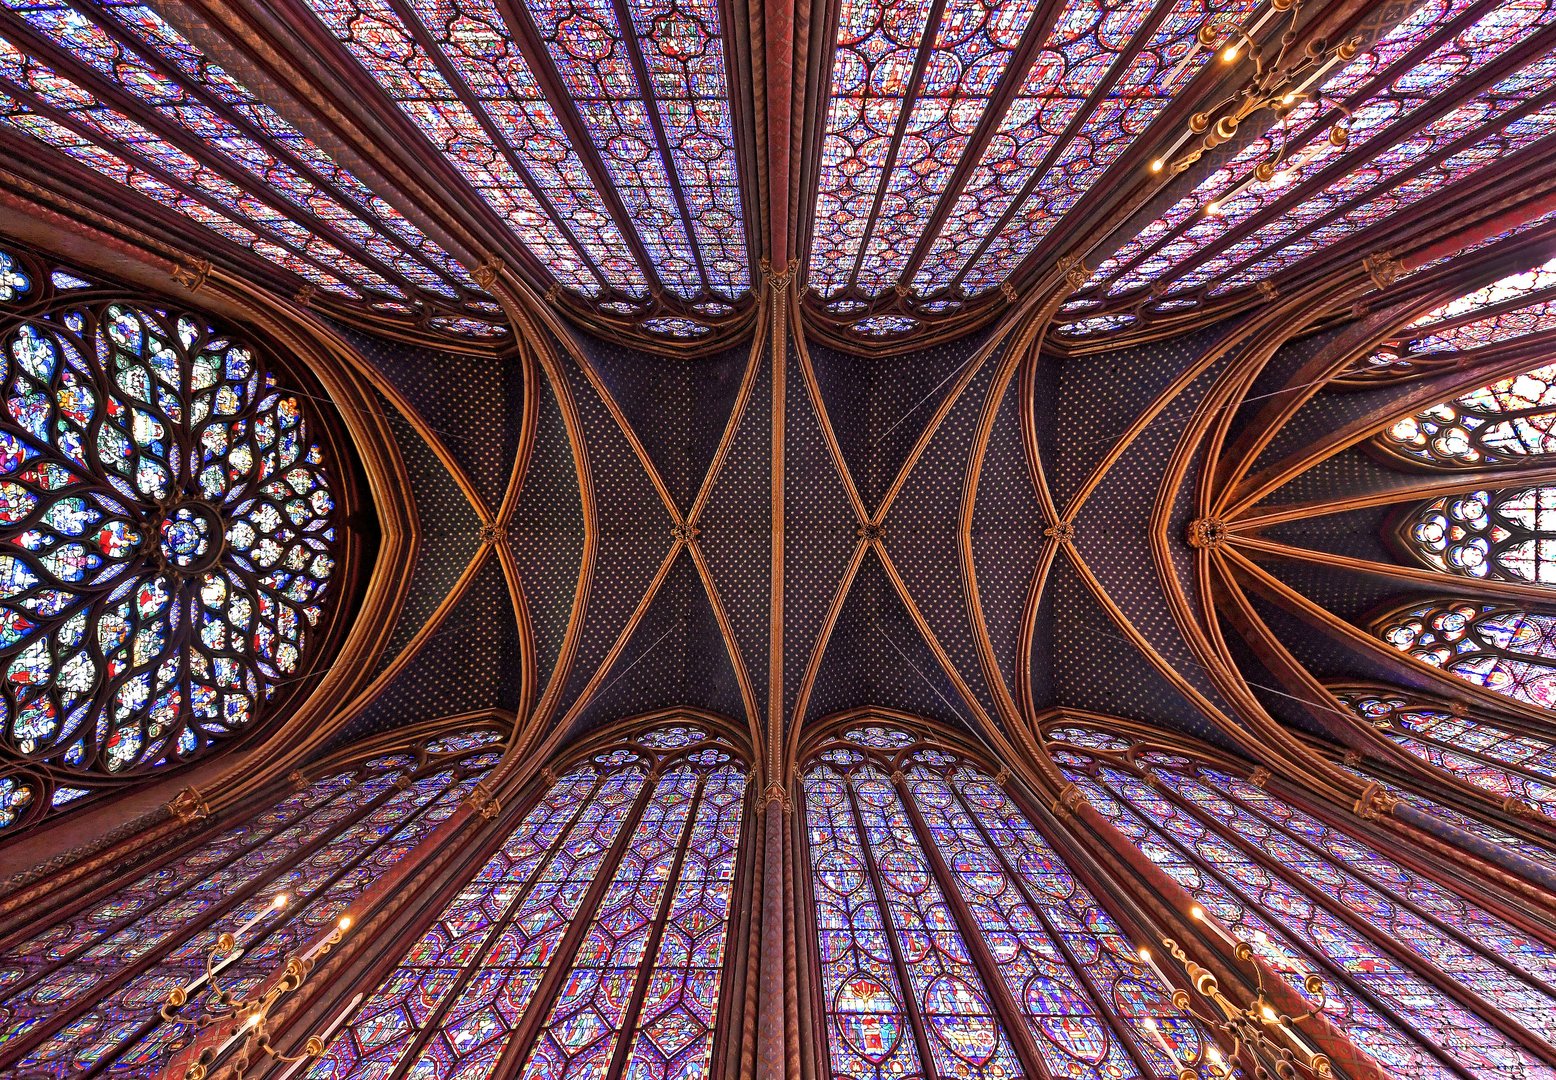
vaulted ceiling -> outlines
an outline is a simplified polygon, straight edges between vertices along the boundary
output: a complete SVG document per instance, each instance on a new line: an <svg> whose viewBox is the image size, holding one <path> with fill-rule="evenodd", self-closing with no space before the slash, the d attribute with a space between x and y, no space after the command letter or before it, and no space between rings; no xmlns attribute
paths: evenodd
<svg viewBox="0 0 1556 1080"><path fill-rule="evenodd" d="M1451 686L1359 629L1378 608L1442 590L1386 547L1389 509L1441 490L1362 448L1397 417L1529 364L1545 342L1543 277L1507 301L1534 336L1467 359L1456 328L1500 311L1496 282L1556 255L1552 156L1556 11L1534 0L1207 6L1194 0L1095 5L1054 0L714 4L693 0L285 0L156 4L42 0L0 11L0 227L32 239L95 243L99 271L150 259L196 295L241 289L341 344L397 448L406 488L374 495L412 520L399 607L336 742L438 716L493 709L552 739L671 705L737 718L780 770L808 721L865 704L932 717L994 742L1036 746L1039 716L1054 708L1119 714L1196 733L1231 749L1302 754L1285 729L1356 739L1332 719L1321 681L1385 679L1448 694ZM1249 81L1274 71L1290 96L1244 109Z"/></svg>

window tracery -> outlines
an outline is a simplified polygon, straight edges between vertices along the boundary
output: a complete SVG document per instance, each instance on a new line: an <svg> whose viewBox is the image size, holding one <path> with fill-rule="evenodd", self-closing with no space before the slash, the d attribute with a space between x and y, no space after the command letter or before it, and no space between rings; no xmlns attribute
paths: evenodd
<svg viewBox="0 0 1556 1080"><path fill-rule="evenodd" d="M1360 359L1341 378L1346 381L1371 383L1413 376L1471 360L1464 354L1473 353L1478 361L1480 350L1515 342L1530 336L1556 330L1556 260L1550 260L1534 268L1511 275L1438 306L1410 323L1395 337Z"/></svg>
<svg viewBox="0 0 1556 1080"><path fill-rule="evenodd" d="M1408 511L1396 532L1411 556L1432 569L1468 577L1556 586L1556 487L1484 489L1436 499Z"/></svg>
<svg viewBox="0 0 1556 1080"><path fill-rule="evenodd" d="M1546 365L1494 381L1473 391L1403 418L1375 437L1374 445L1399 461L1443 470L1512 465L1556 451L1556 365Z"/></svg>
<svg viewBox="0 0 1556 1080"><path fill-rule="evenodd" d="M1122 753L1054 744L1053 758L1095 808L1240 939L1299 990L1302 973L1319 970L1331 985L1329 1016L1354 1041L1392 1073L1432 1076L1541 1076L1539 1056L1497 1026L1498 1015L1514 1017L1545 1040L1550 1038L1556 953L1454 891L1394 861L1363 841L1284 797L1207 761L1132 744Z"/></svg>
<svg viewBox="0 0 1556 1080"><path fill-rule="evenodd" d="M36 815L110 781L196 758L213 744L245 733L259 722L277 691L303 671L312 646L322 634L341 545L331 464L303 398L284 389L261 350L193 312L126 297L121 291L75 277L62 289L47 264L16 251L5 255L8 300L0 301L0 389L7 403L0 425L0 592L0 723L12 773L11 814L26 800Z"/></svg>
<svg viewBox="0 0 1556 1080"><path fill-rule="evenodd" d="M986 1077L1022 1075L1014 1040L1028 1039L1052 1075L1067 1077L1155 1076L1176 1073L1147 1024L1154 1021L1181 1057L1198 1053L1202 1035L1171 1004L1164 989L1146 973L1120 929L996 780L973 762L894 725L875 723L851 727L814 748L801 776L803 820L818 967L815 983L830 1074L839 1077Z"/></svg>
<svg viewBox="0 0 1556 1080"><path fill-rule="evenodd" d="M1463 715L1459 711L1396 692L1337 691L1338 699L1405 751L1502 798L1516 798L1548 811L1556 810L1556 750L1549 740Z"/></svg>
<svg viewBox="0 0 1556 1080"><path fill-rule="evenodd" d="M1475 78L1549 24L1550 8L1512 3L1489 6L1449 0L1418 9L1325 81L1312 101L1299 103L1289 117L1246 146L1100 265L1078 297L1104 296L1121 303L1152 290L1147 300L1216 297L1260 282L1414 204L1427 196L1538 143L1549 131L1551 105L1542 92L1556 64L1551 53L1529 57L1518 69L1489 81ZM1283 141L1292 163L1269 183L1247 183L1255 165ZM1344 148L1329 143L1325 135L1342 108L1350 135ZM1445 109L1443 96L1460 83L1473 88Z"/></svg>
<svg viewBox="0 0 1556 1080"><path fill-rule="evenodd" d="M729 742L692 723L674 723L608 744L563 769L502 843L342 1028L307 1074L311 1077L484 1074L502 1060L529 1076L608 1075L654 1080L709 1074L724 994L731 915L744 866L739 856L747 803L748 770Z"/></svg>
<svg viewBox="0 0 1556 1080"><path fill-rule="evenodd" d="M1412 606L1378 619L1374 624L1376 636L1395 648L1467 682L1539 708L1556 708L1556 616L1535 613L1505 604L1448 599L1437 603Z"/></svg>
<svg viewBox="0 0 1556 1080"><path fill-rule="evenodd" d="M0 1071L54 1075L152 1076L189 1034L181 1025L160 1022L156 1010L170 989L187 983L205 970L206 956L220 933L267 909L276 893L286 893L290 902L244 937L244 951L223 979L240 992L252 989L285 959L337 920L370 885L450 814L500 758L484 737L471 734L372 757L361 764L337 769L153 866L122 886L69 908L53 920L0 940Z"/></svg>

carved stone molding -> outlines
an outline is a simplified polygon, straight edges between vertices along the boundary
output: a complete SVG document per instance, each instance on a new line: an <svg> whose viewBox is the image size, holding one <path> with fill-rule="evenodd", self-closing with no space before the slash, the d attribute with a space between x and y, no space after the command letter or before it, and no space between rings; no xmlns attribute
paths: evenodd
<svg viewBox="0 0 1556 1080"><path fill-rule="evenodd" d="M1069 818L1081 805L1087 805L1088 801L1082 791L1073 783L1066 783L1060 790L1058 795L1052 803L1050 809L1058 817L1062 819Z"/></svg>
<svg viewBox="0 0 1556 1080"><path fill-rule="evenodd" d="M210 808L197 788L191 786L185 788L166 805L167 812L181 823L185 824L208 817L210 813Z"/></svg>
<svg viewBox="0 0 1556 1080"><path fill-rule="evenodd" d="M671 532L673 540L678 543L689 543L700 535L700 530L695 526L688 523L677 523L671 526Z"/></svg>
<svg viewBox="0 0 1556 1080"><path fill-rule="evenodd" d="M505 541L507 537L505 524L493 521L488 521L481 524L478 535L480 543L484 546L495 546Z"/></svg>
<svg viewBox="0 0 1556 1080"><path fill-rule="evenodd" d="M505 265L501 259L494 256L475 268L472 272L472 277L475 281L484 291L491 292L501 272L505 269Z"/></svg>
<svg viewBox="0 0 1556 1080"><path fill-rule="evenodd" d="M474 786L465 801L471 808L483 818L489 820L493 819L502 811L500 802L486 785L484 781L478 781Z"/></svg>
<svg viewBox="0 0 1556 1080"><path fill-rule="evenodd" d="M190 264L180 264L174 268L171 275L175 283L187 289L191 292L197 292L206 282L214 267L211 261L203 259L198 259Z"/></svg>
<svg viewBox="0 0 1556 1080"><path fill-rule="evenodd" d="M1279 298L1280 294L1278 289L1274 284L1267 280L1263 280L1257 283L1257 288L1260 294L1268 301L1273 301Z"/></svg>
<svg viewBox="0 0 1556 1080"><path fill-rule="evenodd" d="M1189 522L1186 532L1187 541L1191 547L1207 550L1215 550L1224 546L1230 536L1230 529L1224 521L1216 518L1200 518Z"/></svg>
<svg viewBox="0 0 1556 1080"><path fill-rule="evenodd" d="M1017 300L1019 295L1017 289L1008 281L1000 283L999 290L1008 303L1014 304Z"/></svg>
<svg viewBox="0 0 1556 1080"><path fill-rule="evenodd" d="M1250 775L1248 779L1249 783L1258 788L1264 788L1272 777L1271 771L1266 767L1261 765L1255 768Z"/></svg>
<svg viewBox="0 0 1556 1080"><path fill-rule="evenodd" d="M792 813L793 806L787 791L783 785L775 781L765 789L762 802L764 809L775 802L779 804L784 814L788 815Z"/></svg>
<svg viewBox="0 0 1556 1080"><path fill-rule="evenodd" d="M301 790L306 787L310 782L306 775L300 770L293 770L288 776L288 782L293 786L294 790Z"/></svg>
<svg viewBox="0 0 1556 1080"><path fill-rule="evenodd" d="M1516 817L1530 819L1542 816L1534 806L1526 801L1515 797L1508 797L1502 802L1501 807L1504 811Z"/></svg>
<svg viewBox="0 0 1556 1080"><path fill-rule="evenodd" d="M1080 255L1072 254L1060 258L1056 264L1063 274L1066 283L1072 292L1079 290L1085 285L1091 274Z"/></svg>
<svg viewBox="0 0 1556 1080"><path fill-rule="evenodd" d="M1043 536L1060 544L1068 544L1073 542L1075 537L1075 527L1073 522L1065 520L1052 523L1043 529Z"/></svg>
<svg viewBox="0 0 1556 1080"><path fill-rule="evenodd" d="M294 295L294 302L299 306L306 309L311 307L318 290L313 283L305 283Z"/></svg>
<svg viewBox="0 0 1556 1080"><path fill-rule="evenodd" d="M1011 774L1007 767L1001 766L993 778L993 782L1000 788L1005 788L1009 781Z"/></svg>
<svg viewBox="0 0 1556 1080"><path fill-rule="evenodd" d="M886 534L886 526L882 523L867 523L858 526L856 534L859 538L869 542L883 541Z"/></svg>
<svg viewBox="0 0 1556 1080"><path fill-rule="evenodd" d="M543 784L549 787L554 786L558 779L556 772L549 766L547 766L540 771L540 778Z"/></svg>
<svg viewBox="0 0 1556 1080"><path fill-rule="evenodd" d="M1360 766L1363 759L1361 754L1354 750L1346 750L1342 756L1342 760L1344 764L1353 768Z"/></svg>
<svg viewBox="0 0 1556 1080"><path fill-rule="evenodd" d="M1386 289L1402 276L1405 269L1402 263L1385 250L1365 257L1362 261L1363 267L1374 284L1379 290Z"/></svg>
<svg viewBox="0 0 1556 1080"><path fill-rule="evenodd" d="M1353 808L1354 813L1365 820L1375 820L1390 815L1399 802L1398 798L1385 791L1379 783L1372 782L1362 791Z"/></svg>

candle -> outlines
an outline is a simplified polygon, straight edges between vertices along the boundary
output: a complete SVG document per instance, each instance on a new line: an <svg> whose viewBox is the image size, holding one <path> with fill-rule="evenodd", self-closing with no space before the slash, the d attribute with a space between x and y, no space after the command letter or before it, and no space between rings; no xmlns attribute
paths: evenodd
<svg viewBox="0 0 1556 1080"><path fill-rule="evenodd" d="M363 1000L365 995L359 992L342 1010L325 1030L318 1037L321 1044L327 1046L331 1038L344 1024L347 1019ZM289 1064L286 1069L277 1076L274 1080L289 1080L309 1060L305 1057Z"/></svg>
<svg viewBox="0 0 1556 1080"><path fill-rule="evenodd" d="M1201 922L1228 945L1235 948L1237 943L1220 925L1215 919L1208 915L1204 908L1196 904L1191 910L1192 917Z"/></svg>
<svg viewBox="0 0 1556 1080"><path fill-rule="evenodd" d="M1141 947L1138 951L1138 956L1152 971L1163 985L1171 992L1174 988L1154 959L1149 949Z"/></svg>
<svg viewBox="0 0 1556 1080"><path fill-rule="evenodd" d="M263 908L240 927L233 935L235 940L239 939L268 915L283 908L288 900L284 893L274 898L271 904Z"/></svg>
<svg viewBox="0 0 1556 1080"><path fill-rule="evenodd" d="M192 994L210 978L220 973L243 956L246 950L239 948L230 955L208 971L202 971L197 977L182 988L185 998Z"/></svg>
<svg viewBox="0 0 1556 1080"><path fill-rule="evenodd" d="M1145 1025L1175 1068L1181 1068L1177 1055L1165 1038L1158 1023L1154 1017L1146 1017Z"/></svg>
<svg viewBox="0 0 1556 1080"><path fill-rule="evenodd" d="M351 926L351 920L349 916L343 916L337 924L337 928L317 941L302 955L301 960L305 962L310 961L324 949L338 942L343 934Z"/></svg>

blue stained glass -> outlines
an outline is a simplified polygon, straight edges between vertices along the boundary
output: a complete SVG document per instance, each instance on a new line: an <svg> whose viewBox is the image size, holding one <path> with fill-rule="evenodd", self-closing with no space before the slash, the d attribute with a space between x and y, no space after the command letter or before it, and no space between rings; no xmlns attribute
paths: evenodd
<svg viewBox="0 0 1556 1080"><path fill-rule="evenodd" d="M380 0L309 0L310 9L482 198L510 227L561 284L589 297L600 292L600 279L540 200L533 188L520 176L504 148L493 147L484 127L440 70L436 59L425 49L391 7ZM631 283L609 264L599 264L611 284L630 290Z"/></svg>
<svg viewBox="0 0 1556 1080"><path fill-rule="evenodd" d="M128 774L191 758L259 721L276 686L300 673L321 626L337 556L329 469L299 399L278 390L267 362L253 348L194 314L88 299L69 291L0 335L9 363L0 386L0 538L9 542L0 564L0 665L12 707L0 716L0 738L82 787L103 774Z"/></svg>
<svg viewBox="0 0 1556 1080"><path fill-rule="evenodd" d="M308 1074L310 1080L387 1075L400 1069L425 1079L484 1074L503 1055L525 1014L543 1008L545 1020L533 1045L520 1048L524 1075L604 1076L613 1059L625 1057L627 1074L644 1080L707 1076L744 805L746 774L723 750L705 749L674 759L652 780L635 754L600 754L564 774L422 936L367 1002L357 1009ZM670 751L707 735L677 724L651 733L640 740ZM554 996L536 1001L536 992L556 963ZM594 909L583 908L596 879L606 884ZM629 1009L638 985L645 989L636 1013ZM568 935L579 919L583 934Z"/></svg>
<svg viewBox="0 0 1556 1080"><path fill-rule="evenodd" d="M1297 984L1304 972L1329 968L1330 1020L1344 1029L1358 1045L1390 1068L1433 1076L1450 1075L1419 1040L1427 1040L1474 1076L1492 1077L1534 1066L1527 1054L1489 1024L1440 991L1408 965L1375 945L1338 912L1351 910L1349 898L1340 909L1309 898L1280 874L1253 860L1194 813L1187 812L1133 774L1101 763L1084 772L1074 765L1064 765L1066 776L1080 787L1094 806L1237 936L1252 943L1260 957ZM1338 882L1324 862L1300 854L1307 849L1277 844L1271 854L1278 864L1295 858L1290 872L1322 889ZM1377 1015L1373 1001L1397 1012L1409 1026L1403 1031ZM1350 985L1333 977L1342 970L1355 982ZM1158 767L1163 781L1177 777Z"/></svg>

